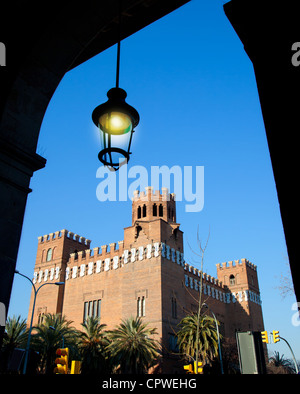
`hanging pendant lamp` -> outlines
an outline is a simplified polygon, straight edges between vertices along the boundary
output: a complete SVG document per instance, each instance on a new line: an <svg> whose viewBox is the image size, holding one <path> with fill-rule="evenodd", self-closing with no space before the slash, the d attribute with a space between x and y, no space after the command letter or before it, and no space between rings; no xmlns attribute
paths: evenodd
<svg viewBox="0 0 300 394"><path fill-rule="evenodd" d="M129 160L131 154L130 150L134 128L139 124L139 115L137 111L125 101L127 95L126 91L119 87L120 56L121 4L120 5L119 20L118 24L119 30L118 38L117 55L116 82L116 87L110 89L107 93L108 100L95 108L92 114L92 119L94 123L99 129L102 148L98 155L99 160L106 166L113 171L117 171L121 165L126 164Z"/></svg>

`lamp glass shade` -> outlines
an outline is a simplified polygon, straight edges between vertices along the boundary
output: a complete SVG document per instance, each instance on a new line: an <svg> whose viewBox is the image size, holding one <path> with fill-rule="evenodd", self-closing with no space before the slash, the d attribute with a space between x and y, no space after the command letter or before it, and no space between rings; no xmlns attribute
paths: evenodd
<svg viewBox="0 0 300 394"><path fill-rule="evenodd" d="M99 126L100 133L101 145L101 150L99 153L99 160L106 165L113 167L118 167L120 163L124 163L129 160L130 150L129 152L130 146L130 142L132 134L130 131L124 134L119 134L121 135L107 133L102 131Z"/></svg>

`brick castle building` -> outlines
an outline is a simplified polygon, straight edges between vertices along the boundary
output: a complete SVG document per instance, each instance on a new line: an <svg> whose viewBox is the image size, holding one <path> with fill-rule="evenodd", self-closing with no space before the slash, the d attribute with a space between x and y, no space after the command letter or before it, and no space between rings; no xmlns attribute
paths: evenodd
<svg viewBox="0 0 300 394"><path fill-rule="evenodd" d="M74 327L81 329L81 323L89 316L98 316L101 323L107 324L107 329L115 328L123 319L132 316L142 316L149 326L157 328L157 339L161 339L164 351L164 360L172 358L171 354L175 346L175 332L181 319L190 311L197 311L197 298L199 294L201 272L184 261L183 234L176 220L176 204L174 195L168 193L167 189L153 193L152 187L148 187L145 192L135 192L132 203L132 225L124 229L124 240L90 249L90 240L64 229L38 238L38 247L33 280L37 286L46 283L65 282L64 286L44 286L38 293L33 324L41 323L44 313L62 313L68 320L72 320ZM217 264L217 278L206 273L202 274L203 293L202 299L214 313L220 324L220 332L225 337L235 339L235 331L260 331L264 329L259 286L256 266L245 259ZM176 362L162 364L164 373L182 372ZM29 310L31 316L33 298L32 294Z"/></svg>

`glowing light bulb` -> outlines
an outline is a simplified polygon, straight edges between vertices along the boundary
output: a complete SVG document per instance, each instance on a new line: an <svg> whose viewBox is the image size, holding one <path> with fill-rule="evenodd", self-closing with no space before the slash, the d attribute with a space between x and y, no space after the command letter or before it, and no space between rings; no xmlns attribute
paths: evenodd
<svg viewBox="0 0 300 394"><path fill-rule="evenodd" d="M119 129L124 128L124 122L120 116L118 115L113 115L111 118L111 127L114 129Z"/></svg>
<svg viewBox="0 0 300 394"><path fill-rule="evenodd" d="M111 134L119 134L117 135L128 133L132 128L132 124L131 120L129 116L123 113L119 112L109 112L111 113L106 113L101 116L100 115L99 122L100 128L105 132Z"/></svg>

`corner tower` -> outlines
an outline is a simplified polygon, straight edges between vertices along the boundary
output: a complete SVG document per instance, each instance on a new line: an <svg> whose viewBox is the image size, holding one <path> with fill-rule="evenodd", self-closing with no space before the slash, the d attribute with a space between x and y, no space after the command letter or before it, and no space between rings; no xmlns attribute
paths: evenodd
<svg viewBox="0 0 300 394"><path fill-rule="evenodd" d="M246 259L244 259L217 264L217 272L218 280L230 291L231 295L232 301L229 305L232 311L229 311L230 321L228 319L227 329L231 329L233 331L245 331L249 330L258 331L262 331L264 328L263 318L261 304L262 304L259 287L257 271L257 267Z"/></svg>
<svg viewBox="0 0 300 394"><path fill-rule="evenodd" d="M38 246L34 272L33 282L37 289L44 284L48 285L42 287L38 293L36 300L35 310L33 322L34 325L40 323L46 313L62 313L63 305L64 291L65 285L55 286L55 282L64 282L66 266L69 259L70 253L76 253L88 249L91 241L67 230L63 229L54 233L38 237ZM34 296L33 290L31 296L28 317L27 321L30 322ZM51 286L47 284L52 284Z"/></svg>

